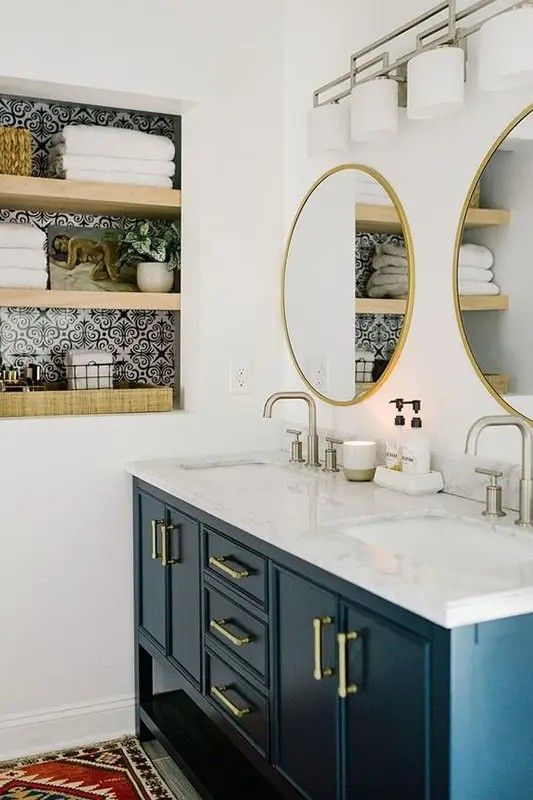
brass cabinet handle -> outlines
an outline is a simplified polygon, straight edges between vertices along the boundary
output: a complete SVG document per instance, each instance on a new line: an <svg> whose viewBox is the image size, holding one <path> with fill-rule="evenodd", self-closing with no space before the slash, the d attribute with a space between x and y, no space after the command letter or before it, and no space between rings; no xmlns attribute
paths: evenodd
<svg viewBox="0 0 533 800"><path fill-rule="evenodd" d="M179 529L179 526L173 525L172 524L166 525L162 522L161 526L162 540L162 566L166 567L178 563L179 560L172 558L171 550L170 533L175 530Z"/></svg>
<svg viewBox="0 0 533 800"><path fill-rule="evenodd" d="M226 557L218 556L210 556L209 560L209 564L235 580L239 580L247 577L251 575L251 572L245 568L241 570L235 569L226 563Z"/></svg>
<svg viewBox="0 0 533 800"><path fill-rule="evenodd" d="M243 646L250 643L252 640L251 636L247 635L237 635L230 632L225 626L228 625L228 621L221 619L211 619L209 624L211 629L215 631L228 640L234 645L239 646Z"/></svg>
<svg viewBox="0 0 533 800"><path fill-rule="evenodd" d="M325 625L330 625L333 621L331 616L326 616L322 617L315 617L313 620L314 646L314 665L313 676L318 682L324 678L331 677L334 673L333 668L327 667L323 669L322 664L322 627Z"/></svg>
<svg viewBox="0 0 533 800"><path fill-rule="evenodd" d="M151 556L154 561L161 557L161 553L158 553L157 541L157 537L158 527L159 526L164 524L164 520L151 519L151 543L152 551Z"/></svg>
<svg viewBox="0 0 533 800"><path fill-rule="evenodd" d="M338 650L339 670L338 696L343 699L357 692L358 688L356 684L348 684L347 655L347 646L349 641L355 641L358 637L358 632L352 631L346 633L337 633Z"/></svg>
<svg viewBox="0 0 533 800"><path fill-rule="evenodd" d="M228 687L224 686L218 687L213 685L210 690L213 697L218 701L235 717L239 719L251 713L251 709L248 707L239 707L223 694L228 691Z"/></svg>

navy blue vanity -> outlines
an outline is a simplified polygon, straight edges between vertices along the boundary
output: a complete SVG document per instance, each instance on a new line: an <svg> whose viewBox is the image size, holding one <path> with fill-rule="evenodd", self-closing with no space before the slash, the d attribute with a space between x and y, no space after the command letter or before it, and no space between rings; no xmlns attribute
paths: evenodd
<svg viewBox="0 0 533 800"><path fill-rule="evenodd" d="M315 800L529 800L533 797L533 618L531 614L449 630L405 610L134 478L136 683L137 731L141 739L157 737L208 798L304 798Z"/></svg>

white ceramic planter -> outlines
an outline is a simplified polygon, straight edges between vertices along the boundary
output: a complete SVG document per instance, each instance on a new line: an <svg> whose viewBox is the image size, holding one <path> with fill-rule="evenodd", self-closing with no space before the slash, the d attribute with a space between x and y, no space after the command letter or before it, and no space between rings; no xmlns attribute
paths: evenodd
<svg viewBox="0 0 533 800"><path fill-rule="evenodd" d="M167 262L140 262L137 266L137 285L141 292L162 293L167 293L172 290L174 283L174 270L169 270Z"/></svg>

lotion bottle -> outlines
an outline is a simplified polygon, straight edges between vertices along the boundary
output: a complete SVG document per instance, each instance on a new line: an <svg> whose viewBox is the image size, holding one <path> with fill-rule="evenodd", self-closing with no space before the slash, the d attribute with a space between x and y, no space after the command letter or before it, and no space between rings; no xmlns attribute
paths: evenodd
<svg viewBox="0 0 533 800"><path fill-rule="evenodd" d="M402 468L404 472L412 474L428 474L430 471L430 461L431 459L429 439L424 435L422 419L418 415L421 408L421 402L417 400L412 401L414 413L411 422L410 430L405 439L402 451Z"/></svg>
<svg viewBox="0 0 533 800"><path fill-rule="evenodd" d="M400 471L402 470L402 460L403 442L405 435L405 417L402 413L404 402L403 398L398 398L389 402L395 404L397 412L395 418L393 431L387 438L385 445L385 466L389 469Z"/></svg>

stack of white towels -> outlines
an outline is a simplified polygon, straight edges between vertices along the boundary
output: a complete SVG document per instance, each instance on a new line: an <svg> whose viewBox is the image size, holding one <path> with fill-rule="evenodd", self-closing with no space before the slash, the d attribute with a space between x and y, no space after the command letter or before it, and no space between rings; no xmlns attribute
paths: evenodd
<svg viewBox="0 0 533 800"><path fill-rule="evenodd" d="M46 289L48 280L47 263L45 248L46 233L33 225L20 223L0 223L0 288L25 288Z"/></svg>
<svg viewBox="0 0 533 800"><path fill-rule="evenodd" d="M357 171L355 182L355 197L356 203L375 205L393 205L391 198L377 180L370 175L361 171Z"/></svg>
<svg viewBox="0 0 533 800"><path fill-rule="evenodd" d="M171 188L175 169L174 157L175 147L172 141L166 137L127 129L88 125L68 125L51 139L52 147L49 154L49 176L75 180L157 186Z"/></svg>
<svg viewBox="0 0 533 800"><path fill-rule="evenodd" d="M470 243L465 243L460 246L459 259L459 295L496 295L500 294L500 289L494 282L494 277L492 269L494 262L493 252L484 246Z"/></svg>
<svg viewBox="0 0 533 800"><path fill-rule="evenodd" d="M372 263L372 273L367 284L367 295L372 298L402 298L406 296L408 291L408 265L407 252L404 246L392 243L376 244L375 254Z"/></svg>

